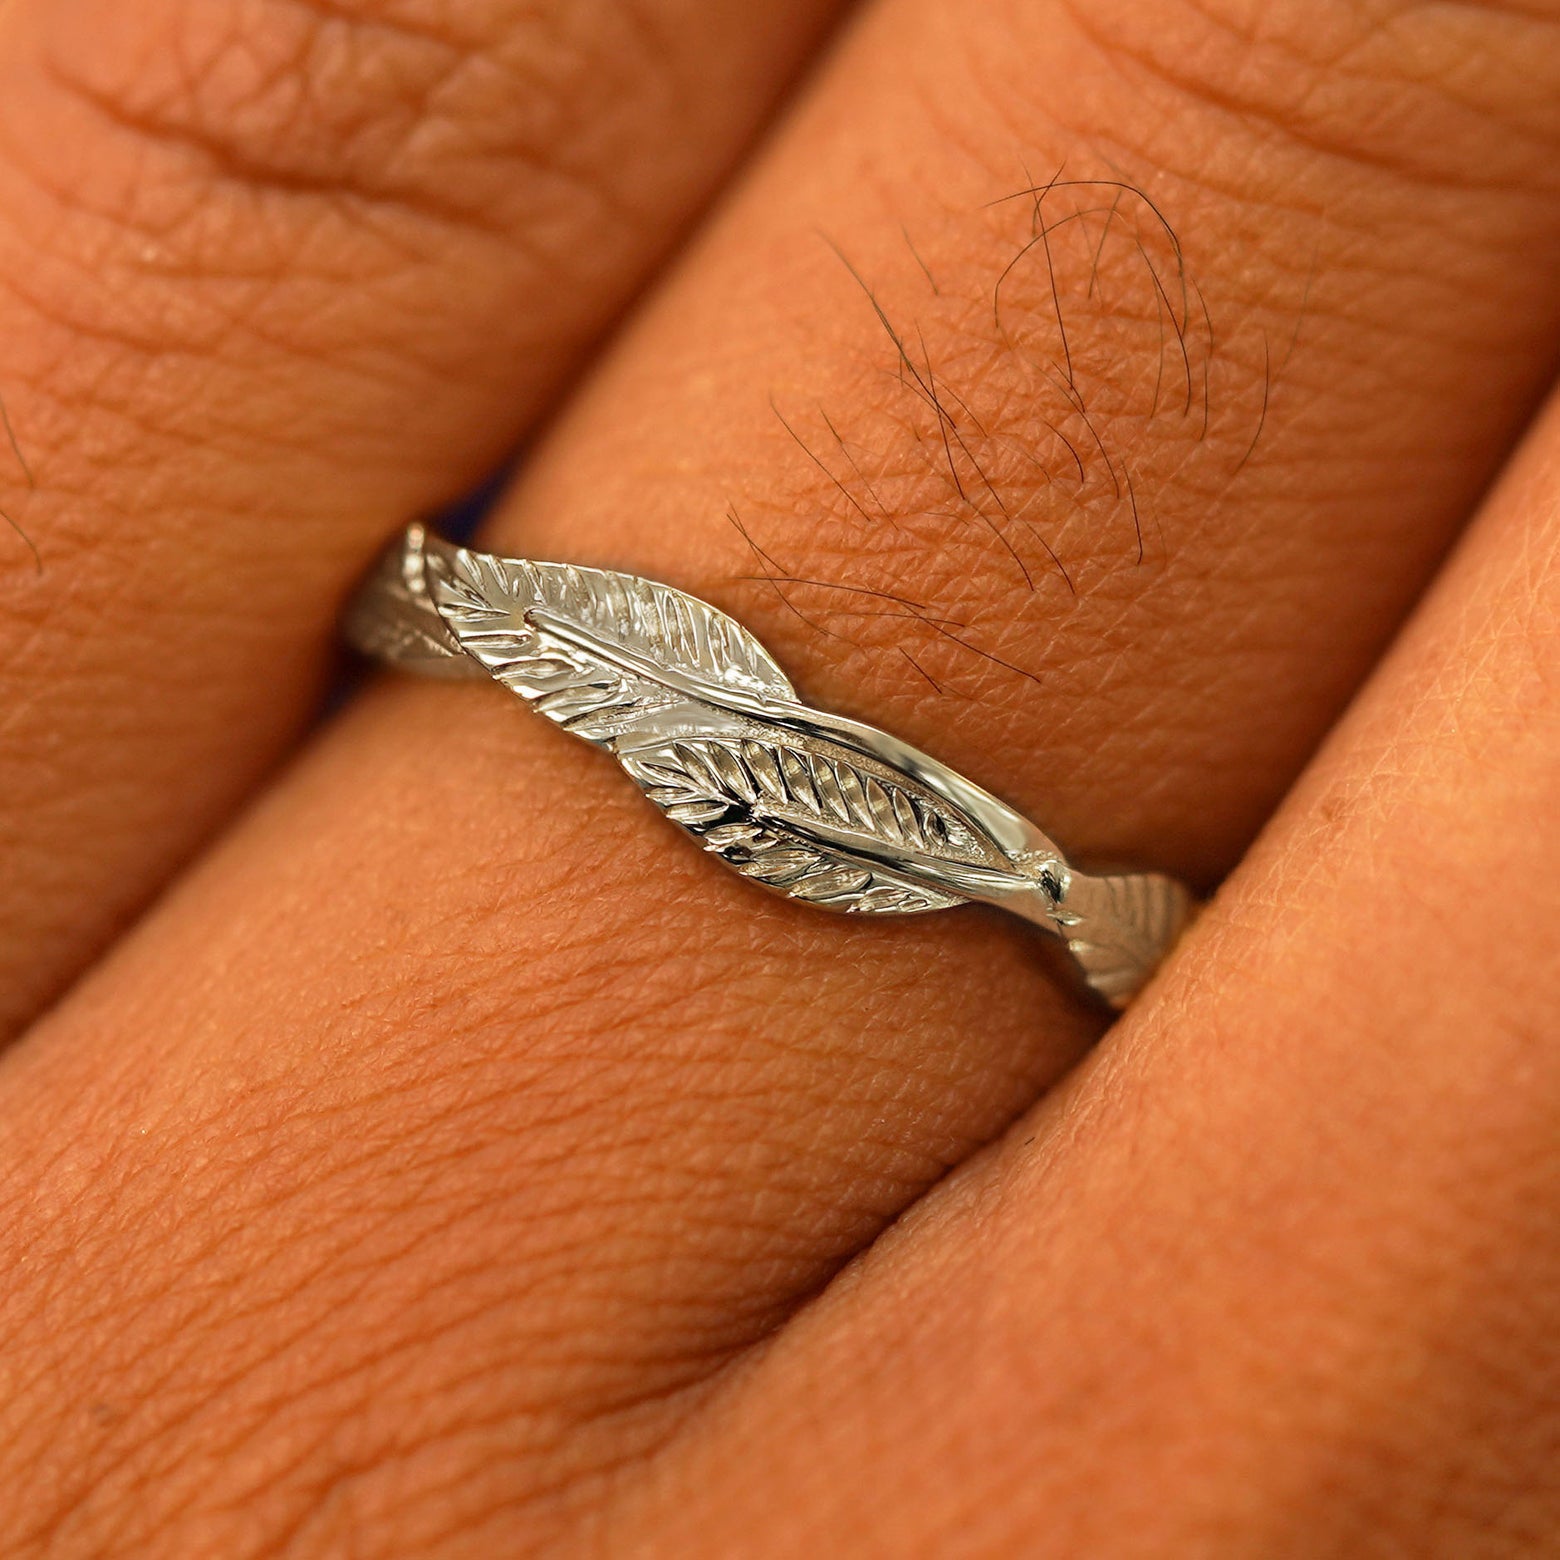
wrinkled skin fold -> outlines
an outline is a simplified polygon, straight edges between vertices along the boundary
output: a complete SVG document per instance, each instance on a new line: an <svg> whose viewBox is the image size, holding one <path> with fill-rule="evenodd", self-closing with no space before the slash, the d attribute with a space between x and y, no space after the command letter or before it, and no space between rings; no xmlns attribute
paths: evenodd
<svg viewBox="0 0 1560 1560"><path fill-rule="evenodd" d="M9 0L0 23L0 668L0 1505L0 1552L17 1556L949 1555L1534 1558L1555 1550L1560 1318L1557 617L1560 426L1545 404L1560 343L1560 18L1554 5L876 0L867 7L667 0ZM474 548L673 582L753 633L810 706L913 744L1045 826L1080 861L1172 874L1213 897L1174 957L1114 1026L1057 980L1030 928L978 905L907 916L834 916L754 889L660 822L610 761L486 686L379 679L320 721L341 608L388 538L510 463Z"/></svg>

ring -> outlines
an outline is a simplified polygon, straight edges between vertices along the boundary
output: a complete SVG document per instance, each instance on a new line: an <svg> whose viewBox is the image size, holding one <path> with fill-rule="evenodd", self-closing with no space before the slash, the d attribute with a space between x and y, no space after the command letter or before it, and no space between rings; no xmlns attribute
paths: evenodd
<svg viewBox="0 0 1560 1560"><path fill-rule="evenodd" d="M348 608L343 631L355 649L399 668L441 678L494 678L562 728L608 751L662 812L727 865L765 888L822 909L859 914L915 914L975 901L1010 911L1063 941L1086 985L1113 1007L1123 1008L1159 965L1195 911L1195 900L1184 884L1159 873L1089 876L1070 867L1057 845L1022 815L929 755L871 726L809 708L760 642L733 618L686 592L626 573L496 556L455 546L414 524L393 544Z"/></svg>

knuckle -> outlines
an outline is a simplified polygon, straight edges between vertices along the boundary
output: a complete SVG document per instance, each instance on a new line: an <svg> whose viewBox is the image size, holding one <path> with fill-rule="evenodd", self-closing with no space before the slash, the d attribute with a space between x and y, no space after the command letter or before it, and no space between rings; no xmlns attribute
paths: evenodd
<svg viewBox="0 0 1560 1560"><path fill-rule="evenodd" d="M228 0L208 5L158 0L131 13L80 0L64 9L69 28L47 31L40 41L40 67L54 87L142 148L149 144L178 171L205 174L208 183L257 186L287 193L329 189L372 197L393 194L391 167L417 118L437 94L438 86L470 56L458 42L411 34L285 0L257 4Z"/></svg>
<svg viewBox="0 0 1560 1560"><path fill-rule="evenodd" d="M63 7L67 24L42 38L42 65L54 82L136 140L152 144L214 183L263 189L281 196L324 193L441 212L476 213L492 184L476 178L484 169L476 128L494 120L512 130L515 115L504 110L499 77L505 27L498 7L487 5L440 13L412 4L385 6L354 0L158 0L131 12L90 0Z"/></svg>
<svg viewBox="0 0 1560 1560"><path fill-rule="evenodd" d="M621 0L476 0L457 6L419 0L63 0L17 13L0 86L0 325L21 442L49 487L75 483L91 493L148 463L149 446L185 451L194 438L306 460L331 434L380 458L380 427L407 416L441 417L426 395L429 380L476 394L512 364L549 366L575 347L601 287L637 261L640 205L607 186L630 180L617 155L666 92L664 50L631 48ZM19 579L34 566L25 540L0 521L0 570ZM458 450L494 437L469 422L469 394L446 403ZM545 287L575 253L600 267L574 292ZM300 416L298 368L334 389ZM194 505L248 508L252 494L198 492ZM71 544L53 507L46 518L50 556ZM12 466L0 431L0 469Z"/></svg>
<svg viewBox="0 0 1560 1560"><path fill-rule="evenodd" d="M330 311L319 309L321 287L349 281L393 301L442 254L448 231L505 235L508 265L552 274L590 231L609 244L634 223L634 202L614 189L621 147L644 116L645 94L660 91L662 67L653 50L629 51L613 5L566 6L555 0L481 0L460 8L403 0L155 0L130 8L104 0L65 0L34 17L9 69L12 90L0 116L12 226L35 250L5 272L37 311L98 332L131 336L148 352L178 343L213 352L263 304L281 334L337 351ZM272 284L281 277L300 281L278 297Z"/></svg>

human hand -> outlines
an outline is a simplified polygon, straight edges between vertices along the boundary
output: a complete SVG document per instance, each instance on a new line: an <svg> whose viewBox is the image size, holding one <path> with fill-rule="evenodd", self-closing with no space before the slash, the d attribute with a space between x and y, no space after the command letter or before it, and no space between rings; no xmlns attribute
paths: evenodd
<svg viewBox="0 0 1560 1560"><path fill-rule="evenodd" d="M395 523L466 488L555 400L561 379L723 170L823 21L821 6L391 5L17 0L1 16L2 392L20 455L4 504L33 545L8 551L2 990L19 1041L0 1075L6 1282L0 1292L0 1535L16 1554L514 1553L1542 1554L1554 1546L1557 1375L1556 552L1560 459L1549 419L1382 665L1370 672L1545 390L1560 333L1560 45L1551 8L964 6L893 0L860 16L533 454L483 545L651 574L728 606L775 648L810 698L898 731L1024 808L1076 854L1229 881L1159 981L1091 1053L1101 1020L1056 986L1025 933L977 910L877 925L831 920L733 881L654 819L609 765L484 689L378 686L327 726L193 869L182 864L305 722L339 599ZM160 881L168 896L45 1018L38 1011ZM1290 796L1283 797L1366 675L1371 682Z"/></svg>

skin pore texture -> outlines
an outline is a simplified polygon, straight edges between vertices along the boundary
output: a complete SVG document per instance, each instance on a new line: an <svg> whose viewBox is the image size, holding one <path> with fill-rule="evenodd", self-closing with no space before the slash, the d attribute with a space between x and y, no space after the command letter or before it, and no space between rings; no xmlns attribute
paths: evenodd
<svg viewBox="0 0 1560 1560"><path fill-rule="evenodd" d="M774 649L805 695L921 744L1033 815L1081 861L1164 867L1225 888L1162 979L1077 1067L1104 1022L1057 985L1026 931L980 911L859 925L764 897L689 849L603 760L488 688L376 684L318 735L225 837L0 1064L0 1549L21 1555L708 1553L1538 1555L1555 1527L1556 1074L1541 1016L1555 1011L1555 430L1543 425L1386 662L1370 675L1545 392L1560 336L1560 46L1552 8L1103 0L1084 7L891 0L864 9L543 438L481 537L485 546L663 577L733 611ZM382 533L502 450L659 247L640 245L568 309L567 346L534 378L508 305L538 289L483 246L483 293L452 249L415 308L329 226L260 257L190 247L173 320L248 280L309 336L315 371L182 340L122 376L118 417L169 376L213 421L102 447L83 497L51 516L47 456L74 460L67 388L6 401L39 488L16 513L42 554L101 572L33 628L44 670L15 672L53 779L9 789L5 827L20 841L84 802L58 775L108 764L116 732L55 706L92 679L51 659L127 566L100 502L194 572L179 588L129 567L125 609L80 654L218 686L202 710L159 681L127 713L159 760L109 778L194 839L297 724L331 609ZM408 165L365 163L381 133L438 148L491 133L489 181L431 160L423 199L530 230L528 104L500 81L478 127L353 132L395 62L351 45L362 70L304 95L334 128L280 182L358 195ZM172 134L125 105L109 92L132 166L223 137L224 164L246 201L273 128L245 129L246 88ZM130 49L99 6L33 3L0 14L0 60L38 95L45 30L77 12L104 25L103 68ZM106 851L61 874L55 915L81 930L54 983L103 935L92 885L126 873ZM758 48L715 6L706 19L737 60L724 158L757 119ZM715 157L662 185L660 244L716 173ZM56 322L60 344L124 331L125 303L104 297L101 318ZM684 141L608 115L618 140L654 163ZM413 324L438 373L376 376ZM298 494L282 548L261 543L260 493ZM287 607L283 653L245 604L256 587ZM1284 796L1366 677L1370 685L1287 800ZM29 559L4 578L25 631ZM203 607L201 584L234 572L244 589ZM141 894L179 851L138 854ZM529 12L488 9L523 51ZM250 644L206 656L216 620ZM395 38L436 25L408 7Z"/></svg>
<svg viewBox="0 0 1560 1560"><path fill-rule="evenodd" d="M1560 404L1546 416L1427 603L1200 925L1158 992L1035 1111L941 1186L764 1356L730 1378L698 1424L611 1517L604 1550L630 1553L635 1532L652 1532L664 1554L921 1553L1332 1556L1551 1554L1560 1522L1556 1461L1560 1304L1560 1058L1553 1043L1560 974L1554 943L1560 839L1540 821L1560 805Z"/></svg>
<svg viewBox="0 0 1560 1560"><path fill-rule="evenodd" d="M658 0L654 6L587 0L12 0L0 9L0 367L6 438L0 445L0 689L0 1036L10 1036L60 990L213 830L299 733L320 693L338 598L379 540L409 513L449 501L481 479L534 425L596 336L622 309L752 136L831 13L826 0Z"/></svg>

